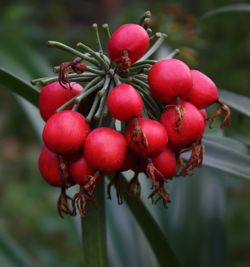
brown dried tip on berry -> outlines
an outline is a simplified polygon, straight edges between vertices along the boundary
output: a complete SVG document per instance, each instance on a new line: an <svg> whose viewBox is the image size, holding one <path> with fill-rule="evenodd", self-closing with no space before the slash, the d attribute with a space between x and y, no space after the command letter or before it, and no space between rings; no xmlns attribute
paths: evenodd
<svg viewBox="0 0 250 267"><path fill-rule="evenodd" d="M123 204L123 200L121 192L120 176L119 178L120 173L118 172L117 172L109 183L107 187L107 195L108 199L112 200L111 193L111 188L114 187L116 192L117 202L119 205Z"/></svg>
<svg viewBox="0 0 250 267"><path fill-rule="evenodd" d="M127 70L129 67L130 69L130 67L132 63L131 64L131 59L129 57L129 51L125 49L125 50L122 51L122 56L117 60L116 61L117 66L118 70L122 72Z"/></svg>
<svg viewBox="0 0 250 267"><path fill-rule="evenodd" d="M146 137L141 128L139 124L138 118L135 118L133 119L134 127L131 134L131 138L133 143L138 144L142 144L142 145L146 150L148 147L148 142Z"/></svg>
<svg viewBox="0 0 250 267"><path fill-rule="evenodd" d="M69 74L70 71L72 71L78 74L79 74L83 73L86 69L86 64L80 59L75 59L75 60L67 62L61 63L60 66L58 81L59 81L60 85L66 89L68 88L63 85L68 84L70 85ZM71 85L70 88L71 90Z"/></svg>
<svg viewBox="0 0 250 267"><path fill-rule="evenodd" d="M184 110L183 106L178 104L176 107L177 114L176 125L176 130L179 131L181 127L184 117Z"/></svg>
<svg viewBox="0 0 250 267"><path fill-rule="evenodd" d="M163 203L163 205L166 209L168 207L168 203L172 202L171 201L169 197L169 193L167 188L164 187L164 181L159 181L159 186L155 188L155 190L147 197L152 199L152 204L157 204L161 199ZM158 196L158 198L154 198L157 194Z"/></svg>
<svg viewBox="0 0 250 267"><path fill-rule="evenodd" d="M141 185L138 178L139 173L137 172L135 172L134 176L130 181L128 185L127 193L129 197L132 197L138 200L139 198L140 200L141 190Z"/></svg>
<svg viewBox="0 0 250 267"><path fill-rule="evenodd" d="M193 143L190 149L191 150L191 154L189 159L185 164L181 172L180 171L180 176L193 175L196 168L200 168L202 165L203 160L205 151L205 147L203 143L200 141L196 143Z"/></svg>
<svg viewBox="0 0 250 267"><path fill-rule="evenodd" d="M218 117L223 114L223 120L220 126L222 128L226 127L224 126L229 126L231 123L231 111L229 107L220 100L218 98L217 103L220 104L220 108L215 111L207 120L209 121L209 128L211 129L213 128L213 124L216 117Z"/></svg>
<svg viewBox="0 0 250 267"><path fill-rule="evenodd" d="M71 203L72 202L72 198L66 194L66 190L65 188L61 188L61 193L58 199L57 204L57 209L59 214L61 218L64 218L63 214L66 214L71 216L75 216L76 214L75 209L73 204L71 208L69 205L68 201L69 199Z"/></svg>

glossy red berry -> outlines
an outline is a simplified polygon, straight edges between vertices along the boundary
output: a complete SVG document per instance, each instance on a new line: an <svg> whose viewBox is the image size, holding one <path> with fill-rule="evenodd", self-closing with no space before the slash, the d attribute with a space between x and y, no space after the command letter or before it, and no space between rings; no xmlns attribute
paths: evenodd
<svg viewBox="0 0 250 267"><path fill-rule="evenodd" d="M112 89L112 90L109 94L107 99L108 109L111 115L115 118L122 121L128 121L133 118L136 117L140 117L142 113L143 107L142 99L141 98L139 94L134 87L128 84L121 84Z"/></svg>
<svg viewBox="0 0 250 267"><path fill-rule="evenodd" d="M100 171L104 173L108 173L118 171L121 167L125 159L127 148L126 140L122 134L110 128L106 127L101 127L93 130L87 137L84 149L84 155L86 160L91 167L95 170Z"/></svg>
<svg viewBox="0 0 250 267"><path fill-rule="evenodd" d="M205 121L207 120L207 114L206 109L199 109L200 112Z"/></svg>
<svg viewBox="0 0 250 267"><path fill-rule="evenodd" d="M94 174L94 170L90 168L89 164L87 162L83 156L77 160L69 164L69 171L71 176L75 182L76 183L80 185L84 185L88 183L89 181L89 176L93 176Z"/></svg>
<svg viewBox="0 0 250 267"><path fill-rule="evenodd" d="M212 80L207 76L201 72L196 70L192 70L191 72L193 84L191 92L187 100L188 101L195 105L198 109L201 109L206 108L218 100L219 96L219 94L216 86Z"/></svg>
<svg viewBox="0 0 250 267"><path fill-rule="evenodd" d="M192 85L192 79L189 67L183 62L179 60L175 59L169 59L167 60L161 60L154 64L150 70L148 76L148 81L152 91L153 96L162 102L167 103L173 99L176 99L176 97L180 97L181 99L185 99L191 91Z"/></svg>
<svg viewBox="0 0 250 267"><path fill-rule="evenodd" d="M182 121L179 129L175 126L178 119L178 115L177 112L176 107L169 107L164 110L161 116L160 121L166 129L168 133L169 141L168 146L172 149L176 151L189 146L193 143L201 139L205 129L205 122L203 117L198 109L192 104L188 102L182 102L181 105L183 109L184 113Z"/></svg>
<svg viewBox="0 0 250 267"><path fill-rule="evenodd" d="M63 85L67 88L63 88L58 81L54 82L46 85L42 87L39 96L39 107L40 113L43 119L46 121L55 113L58 108L71 99L80 93L84 91L83 87L79 84L74 82L67 84ZM72 109L73 105L74 104L70 105L65 109Z"/></svg>
<svg viewBox="0 0 250 267"><path fill-rule="evenodd" d="M112 61L116 62L120 60L121 59L123 55L123 51L127 51L128 52L128 56L131 61L131 63L133 63L141 57L145 53L148 48L149 44L149 37L146 31L142 26L135 24L125 24L120 27L115 31L112 34L108 44L108 51Z"/></svg>
<svg viewBox="0 0 250 267"><path fill-rule="evenodd" d="M131 121L128 125L125 132L125 137L130 148L135 154L141 157L149 157L160 152L166 147L168 140L167 132L166 131L162 124L157 121L146 118L142 118L138 119L138 122L142 132L144 135L146 140L147 140L148 145L146 148L143 144L142 138L139 134L138 138L139 138L138 142L133 142L133 136L135 129L135 125L134 121Z"/></svg>
<svg viewBox="0 0 250 267"><path fill-rule="evenodd" d="M40 172L44 179L47 183L53 186L60 187L64 185L73 185L73 180L69 177L63 184L60 174L60 165L59 156L56 154L52 152L47 148L43 147L42 151L41 151L38 164Z"/></svg>
<svg viewBox="0 0 250 267"><path fill-rule="evenodd" d="M165 148L161 153L151 158L155 168L161 173L163 177L162 177L157 173L155 173L155 177L157 180L161 180L163 179L165 180L170 179L174 176L176 169L176 161L174 153L169 148Z"/></svg>
<svg viewBox="0 0 250 267"><path fill-rule="evenodd" d="M50 117L45 126L43 132L43 139L46 146L52 151L59 154L66 155L72 155L78 153L82 148L85 142L87 136L90 130L89 125L84 116L77 112L73 111L66 110L55 114Z"/></svg>

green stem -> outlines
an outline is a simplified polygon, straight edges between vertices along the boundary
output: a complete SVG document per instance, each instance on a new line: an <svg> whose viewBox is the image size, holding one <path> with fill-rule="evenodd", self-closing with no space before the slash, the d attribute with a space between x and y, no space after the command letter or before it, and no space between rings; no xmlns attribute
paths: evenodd
<svg viewBox="0 0 250 267"><path fill-rule="evenodd" d="M101 93L101 99L100 104L97 111L96 112L94 116L95 119L99 119L101 120L104 115L104 109L107 103L106 102L107 96L109 92L112 87L113 82L112 84L110 77L108 76L106 79L103 89L100 91L98 92ZM101 123L100 121L99 123Z"/></svg>
<svg viewBox="0 0 250 267"><path fill-rule="evenodd" d="M178 49L176 49L172 51L165 59L172 59L173 58L180 53L180 50Z"/></svg>
<svg viewBox="0 0 250 267"><path fill-rule="evenodd" d="M145 82L139 79L140 78L133 77L132 81L144 87L149 91L150 90L150 86Z"/></svg>
<svg viewBox="0 0 250 267"><path fill-rule="evenodd" d="M98 89L103 85L104 81L103 79L100 81L96 84L91 87L89 86L88 86L91 82L93 85L93 81L90 82L85 88L85 90L84 92L79 94L73 98L68 101L56 110L59 112L63 110L68 106L73 103L77 104L81 102L84 98L93 92Z"/></svg>
<svg viewBox="0 0 250 267"><path fill-rule="evenodd" d="M106 197L105 196L105 190L104 179L98 183L98 185L95 190L95 205L88 204L86 210L86 216L82 220L82 231L83 253L83 266L90 267L107 267L108 265L107 255L106 232L105 206Z"/></svg>
<svg viewBox="0 0 250 267"><path fill-rule="evenodd" d="M101 54L103 54L103 50L101 42L99 33L98 26L95 22L92 26L95 32L97 41L99 48L100 55Z"/></svg>
<svg viewBox="0 0 250 267"><path fill-rule="evenodd" d="M78 74L72 73L74 74L69 74L69 80L72 81L72 80L77 81L79 77L79 81L85 80L86 77L86 80L92 79L96 77L96 75L94 75L91 73ZM47 84L58 80L58 76L53 76L51 77L45 77L37 79L32 80L31 82L33 85L40 84L45 85Z"/></svg>
<svg viewBox="0 0 250 267"><path fill-rule="evenodd" d="M90 71L89 72L101 75L105 74L106 73L102 70L100 70L93 68L92 68L88 66L86 67L86 71Z"/></svg>
<svg viewBox="0 0 250 267"><path fill-rule="evenodd" d="M50 47L55 47L67 52L68 52L81 58L84 60L85 60L93 64L93 65L97 65L97 64L96 60L93 59L80 52L79 51L68 46L62 43L55 41L48 41L49 48Z"/></svg>
<svg viewBox="0 0 250 267"><path fill-rule="evenodd" d="M154 44L144 55L145 56L143 56L135 63L140 62L141 62L147 59L153 54L157 51L164 41L166 37L166 34L160 33L159 32L154 35L157 37L158 37L158 39Z"/></svg>
<svg viewBox="0 0 250 267"><path fill-rule="evenodd" d="M144 65L147 64L153 65L154 64L158 61L157 60L153 60L147 59L148 60L139 61L135 62L131 67Z"/></svg>
<svg viewBox="0 0 250 267"><path fill-rule="evenodd" d="M97 92L96 94L90 110L86 118L88 122L91 122L95 112L96 112L97 107L100 99L100 96Z"/></svg>
<svg viewBox="0 0 250 267"><path fill-rule="evenodd" d="M106 36L107 36L107 40L109 40L111 36L110 29L109 30L109 25L107 24L103 24L102 27Z"/></svg>
<svg viewBox="0 0 250 267"><path fill-rule="evenodd" d="M99 62L105 69L106 70L108 70L109 66L108 65L102 57L97 54L99 53L97 53L93 50L84 44L82 43L78 43L77 46L78 47L82 49L87 52Z"/></svg>

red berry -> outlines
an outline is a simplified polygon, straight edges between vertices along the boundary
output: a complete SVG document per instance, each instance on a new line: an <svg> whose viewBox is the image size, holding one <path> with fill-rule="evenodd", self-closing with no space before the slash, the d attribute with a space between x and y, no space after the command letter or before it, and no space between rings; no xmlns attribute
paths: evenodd
<svg viewBox="0 0 250 267"><path fill-rule="evenodd" d="M192 89L190 95L189 95L187 100L197 107L199 109L207 108L209 106L218 100L219 96L217 88L213 81L207 76L199 71L195 70L192 70L191 72L193 83Z"/></svg>
<svg viewBox="0 0 250 267"><path fill-rule="evenodd" d="M207 120L207 114L206 109L199 109L200 112L205 121Z"/></svg>
<svg viewBox="0 0 250 267"><path fill-rule="evenodd" d="M167 133L162 124L154 120L153 120L146 118L139 118L138 121L140 127L146 139L148 144L148 145L147 149L143 144L143 142L141 136L139 136L139 142L133 142L133 133L135 130L135 126L134 121L131 121L128 125L125 132L125 136L128 144L131 150L137 155L141 157L147 157L151 156L160 152L166 147L168 139Z"/></svg>
<svg viewBox="0 0 250 267"><path fill-rule="evenodd" d="M82 157L75 161L69 164L69 171L71 176L75 182L76 183L80 185L84 185L88 183L89 181L89 176L93 176L94 174L94 172L90 167L83 156Z"/></svg>
<svg viewBox="0 0 250 267"><path fill-rule="evenodd" d="M124 49L128 51L129 60L130 58L131 62L132 63L133 63L141 57L145 52L148 48L149 44L149 37L145 29L139 25L135 24L125 24L120 27L114 32L113 33L109 41L108 46L109 56L110 54L111 59L115 62L119 61L122 58Z"/></svg>
<svg viewBox="0 0 250 267"><path fill-rule="evenodd" d="M121 167L125 159L127 147L126 140L122 134L110 128L104 127L100 127L92 131L87 137L84 149L84 155L88 163L93 169L98 170L102 172L107 173L118 171Z"/></svg>
<svg viewBox="0 0 250 267"><path fill-rule="evenodd" d="M121 168L120 169L121 172L130 170L134 170L136 167L138 159L130 150L127 150L126 156L123 163Z"/></svg>
<svg viewBox="0 0 250 267"><path fill-rule="evenodd" d="M141 98L139 94L134 87L128 84L121 84L112 89L108 96L107 102L108 106L108 109L111 115L115 118L122 121L128 121L134 117L140 117L142 113L143 107L142 99Z"/></svg>
<svg viewBox="0 0 250 267"><path fill-rule="evenodd" d="M154 96L164 103L168 103L172 99L176 99L174 98L179 97L184 100L189 94L191 90L192 86L192 80L190 70L188 66L183 62L179 60L175 59L170 59L166 60L161 60L154 64L150 70L148 76L148 80Z"/></svg>
<svg viewBox="0 0 250 267"><path fill-rule="evenodd" d="M47 122L44 128L43 133L43 139L46 146L52 151L59 154L66 155L70 155L78 153L82 148L85 142L87 136L89 132L89 126L84 116L77 112L73 111L66 110L55 114L51 116L51 117Z"/></svg>
<svg viewBox="0 0 250 267"><path fill-rule="evenodd" d="M60 165L59 156L51 151L48 148L44 147L43 148L40 155L38 165L39 165L39 169L45 181L49 184L53 186L59 187L63 186L62 177L61 179L60 172ZM73 185L73 181L69 176L67 180L67 185Z"/></svg>
<svg viewBox="0 0 250 267"><path fill-rule="evenodd" d="M159 154L153 157L152 156L152 161L156 169L163 175L164 179L165 180L170 179L174 176L176 169L176 161L174 153L168 148L166 148ZM158 180L162 180L162 178L156 171L155 173L155 178Z"/></svg>
<svg viewBox="0 0 250 267"><path fill-rule="evenodd" d="M69 84L65 84L66 89L62 87L58 81L54 82L46 85L42 87L39 96L39 107L40 113L43 119L46 121L55 113L58 108L71 99L80 93L84 90L82 86L80 84L76 83L72 83L70 84L72 89L71 90ZM74 104L70 105L65 109L72 109L73 105Z"/></svg>
<svg viewBox="0 0 250 267"><path fill-rule="evenodd" d="M169 107L164 110L161 116L160 120L166 129L168 133L169 141L168 146L175 151L177 151L183 148L187 147L193 143L201 139L205 129L205 122L199 110L192 104L188 102L182 102L181 105L183 109L184 113L183 119L179 129L177 129L176 124L178 117L176 107Z"/></svg>

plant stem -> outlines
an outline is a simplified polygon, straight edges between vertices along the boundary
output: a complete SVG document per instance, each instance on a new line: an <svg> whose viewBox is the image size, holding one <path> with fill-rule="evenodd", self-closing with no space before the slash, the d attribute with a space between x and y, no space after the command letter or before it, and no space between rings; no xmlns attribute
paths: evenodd
<svg viewBox="0 0 250 267"><path fill-rule="evenodd" d="M93 83L93 81L97 79L95 79L89 83L85 88L85 91L79 94L73 98L68 101L56 110L58 112L62 111L63 110L68 106L73 103L77 104L81 102L84 98L93 92L98 89L103 85L104 81L102 78L98 83L94 84ZM91 83L94 85L92 87L88 86ZM99 76L98 78L100 78Z"/></svg>
<svg viewBox="0 0 250 267"><path fill-rule="evenodd" d="M103 24L102 27L106 36L107 36L107 40L109 40L111 36L110 30L109 29L109 25L107 24Z"/></svg>
<svg viewBox="0 0 250 267"><path fill-rule="evenodd" d="M167 35L162 33L159 33L159 32L154 35L157 37L158 37L158 39L154 44L144 55L145 56L143 56L135 63L140 62L141 62L147 59L153 54L157 51L164 41Z"/></svg>
<svg viewBox="0 0 250 267"><path fill-rule="evenodd" d="M90 110L86 118L87 121L90 122L91 122L95 112L96 112L96 109L98 105L100 98L100 96L97 92L96 94Z"/></svg>
<svg viewBox="0 0 250 267"><path fill-rule="evenodd" d="M83 253L83 266L90 267L108 267L107 259L107 255L106 246L107 248L106 239L106 230L105 207L105 190L104 179L98 183L98 185L95 189L95 205L87 205L86 212L86 217L82 218L82 231Z"/></svg>
<svg viewBox="0 0 250 267"><path fill-rule="evenodd" d="M81 58L84 60L85 60L97 66L98 65L96 61L96 60L93 59L87 56L79 51L68 46L62 43L55 41L48 41L49 48L50 47L55 47L67 52L68 52Z"/></svg>
<svg viewBox="0 0 250 267"><path fill-rule="evenodd" d="M165 59L172 59L173 58L180 53L180 50L178 49L176 49L172 51Z"/></svg>
<svg viewBox="0 0 250 267"><path fill-rule="evenodd" d="M101 42L99 33L98 26L95 22L92 26L95 32L97 41L99 48L100 55L101 54L103 54L103 50Z"/></svg>
<svg viewBox="0 0 250 267"><path fill-rule="evenodd" d="M81 48L86 51L100 63L105 69L106 70L110 69L109 68L108 64L105 61L102 57L97 54L99 53L97 53L93 50L84 44L83 43L79 43L78 42L77 47Z"/></svg>
<svg viewBox="0 0 250 267"><path fill-rule="evenodd" d="M102 70L100 70L93 68L92 68L88 66L86 67L86 71L90 71L89 72L101 75L105 74L106 73Z"/></svg>

